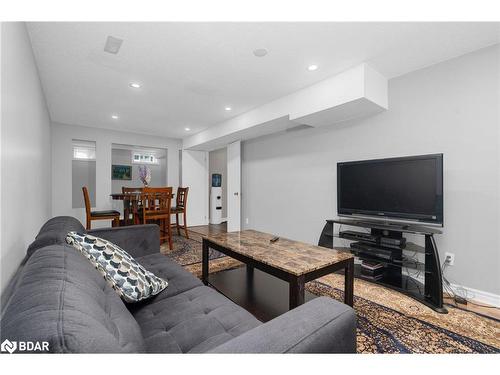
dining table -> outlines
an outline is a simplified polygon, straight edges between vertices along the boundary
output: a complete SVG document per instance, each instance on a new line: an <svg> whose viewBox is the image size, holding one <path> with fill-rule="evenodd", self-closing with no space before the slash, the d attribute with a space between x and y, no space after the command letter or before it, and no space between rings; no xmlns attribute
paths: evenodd
<svg viewBox="0 0 500 375"><path fill-rule="evenodd" d="M119 200L123 201L124 207L124 217L123 224L124 226L134 224L134 219L135 215L139 212L139 206L141 202L142 191L139 190L137 191L122 193L114 193L109 196L114 200ZM131 212L134 215L132 219L130 219ZM172 198L176 195L172 192Z"/></svg>

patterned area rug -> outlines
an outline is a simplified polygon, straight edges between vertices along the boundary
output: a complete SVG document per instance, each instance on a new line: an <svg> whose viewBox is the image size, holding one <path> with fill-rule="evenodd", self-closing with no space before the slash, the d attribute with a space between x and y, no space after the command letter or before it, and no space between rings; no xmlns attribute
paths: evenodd
<svg viewBox="0 0 500 375"><path fill-rule="evenodd" d="M354 306L357 316L357 353L500 353L500 322L459 309L448 307L449 314L439 314L409 297L395 291L355 278L354 293L355 291ZM162 253L170 257L197 276L201 277L201 235L190 231L190 239L174 236L174 250L170 251L167 246L162 245ZM306 284L306 289L319 296L327 296L343 302L343 276L332 274ZM215 251L210 251L210 272L218 272L243 265L239 262Z"/></svg>

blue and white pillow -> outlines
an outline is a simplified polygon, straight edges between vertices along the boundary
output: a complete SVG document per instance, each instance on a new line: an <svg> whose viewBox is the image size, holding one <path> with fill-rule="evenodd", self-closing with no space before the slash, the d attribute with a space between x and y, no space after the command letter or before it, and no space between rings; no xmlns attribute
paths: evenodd
<svg viewBox="0 0 500 375"><path fill-rule="evenodd" d="M94 266L103 276L124 301L131 303L147 299L159 293L168 286L168 282L148 271L123 249L116 245L104 239L87 234L83 234L72 231L67 234L66 242L74 247L82 253Z"/></svg>

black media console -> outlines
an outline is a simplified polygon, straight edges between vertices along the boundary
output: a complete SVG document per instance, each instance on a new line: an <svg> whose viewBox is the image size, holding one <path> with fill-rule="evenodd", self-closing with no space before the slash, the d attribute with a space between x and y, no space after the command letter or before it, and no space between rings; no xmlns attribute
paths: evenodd
<svg viewBox="0 0 500 375"><path fill-rule="evenodd" d="M447 313L447 309L443 307L443 294L441 268L434 235L443 233L436 229L415 225L397 224L347 219L337 219L333 220L327 220L320 237L318 245L329 248L340 248L335 245L335 238L338 238L351 241L349 249L359 260L381 263L384 267L382 277L376 280L362 275L360 265L355 265L355 276L365 280L386 286L410 296L423 303L439 313ZM421 246L407 240L404 235L424 236L425 245ZM402 269L411 270L416 274L424 274L424 283L404 274ZM417 254L424 254L424 262L420 262L414 257L409 257L410 253ZM334 232L336 223L339 227L337 233Z"/></svg>

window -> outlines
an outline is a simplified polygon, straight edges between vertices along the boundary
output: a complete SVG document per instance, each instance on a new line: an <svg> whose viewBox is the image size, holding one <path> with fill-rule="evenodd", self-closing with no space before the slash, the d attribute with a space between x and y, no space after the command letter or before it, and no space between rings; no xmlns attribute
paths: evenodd
<svg viewBox="0 0 500 375"><path fill-rule="evenodd" d="M74 140L73 143L73 160L96 160L96 147L95 142L84 141L80 141Z"/></svg>
<svg viewBox="0 0 500 375"><path fill-rule="evenodd" d="M132 158L132 163L139 164L159 164L158 160L155 155L150 153L146 153L134 152Z"/></svg>

